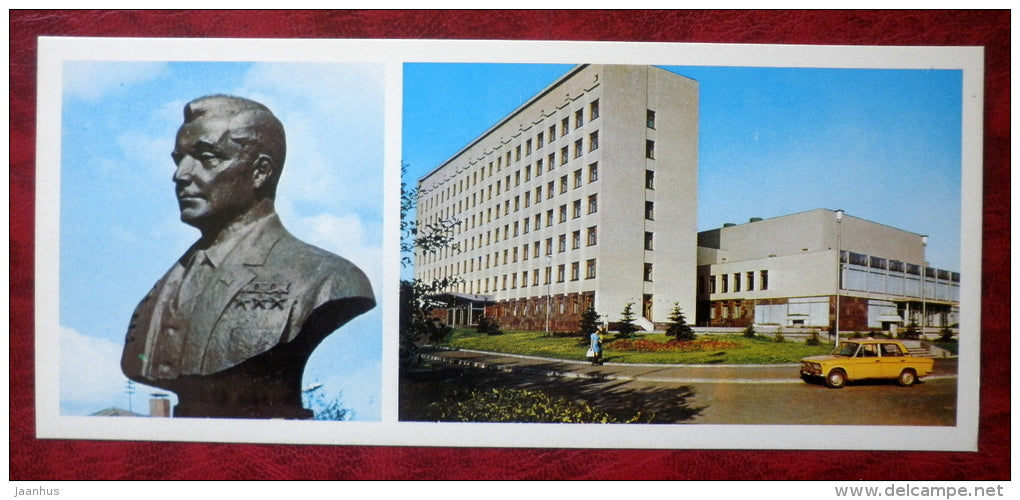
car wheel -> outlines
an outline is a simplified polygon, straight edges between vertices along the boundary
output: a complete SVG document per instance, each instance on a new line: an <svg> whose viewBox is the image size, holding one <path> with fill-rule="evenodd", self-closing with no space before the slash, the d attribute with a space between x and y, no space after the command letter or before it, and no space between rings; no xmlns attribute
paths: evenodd
<svg viewBox="0 0 1020 500"><path fill-rule="evenodd" d="M913 385L917 380L916 373L911 369L906 369L901 372L898 378L899 385L905 387Z"/></svg>
<svg viewBox="0 0 1020 500"><path fill-rule="evenodd" d="M826 385L831 388L843 388L847 382L846 374L843 370L838 368L830 371L825 379Z"/></svg>

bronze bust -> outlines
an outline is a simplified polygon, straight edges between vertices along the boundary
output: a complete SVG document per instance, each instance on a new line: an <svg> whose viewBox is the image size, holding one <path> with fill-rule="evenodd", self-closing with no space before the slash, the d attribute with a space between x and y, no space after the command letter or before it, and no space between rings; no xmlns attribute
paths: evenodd
<svg viewBox="0 0 1020 500"><path fill-rule="evenodd" d="M131 318L121 361L122 370L130 379L177 393L176 417L311 418L312 412L301 405L301 378L310 354L328 334L376 305L371 286L363 272L348 260L295 239L281 224L273 204L286 153L284 127L268 108L254 101L233 96L218 95L198 98L184 106L184 124L179 128L172 156L177 167L173 177L182 222L200 229L201 236L142 299Z"/></svg>

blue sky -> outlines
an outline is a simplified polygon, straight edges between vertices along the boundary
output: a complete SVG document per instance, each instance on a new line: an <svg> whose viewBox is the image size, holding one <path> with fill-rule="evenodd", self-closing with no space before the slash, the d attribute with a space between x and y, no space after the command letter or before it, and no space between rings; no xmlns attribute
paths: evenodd
<svg viewBox="0 0 1020 500"><path fill-rule="evenodd" d="M80 416L111 406L128 407L119 360L125 330L135 305L199 235L195 229L180 223L171 178L174 168L170 155L185 103L204 94L225 93L249 97L268 105L286 126L288 153L276 205L285 226L300 239L344 256L362 268L372 282L378 300L382 296L383 132L383 66L379 64L68 62L63 67L60 236L61 413ZM383 310L381 305L330 335L312 356L305 374L305 385L321 381L326 398L341 397L342 406L353 410L355 420L379 420L381 412L381 325ZM133 409L147 412L149 388L139 387L133 399Z"/></svg>
<svg viewBox="0 0 1020 500"><path fill-rule="evenodd" d="M932 266L959 271L960 243L962 71L956 70L836 69L665 66L667 70L698 80L700 91L698 230L705 230L758 217L768 218L820 208L843 209L850 215L930 236L926 256ZM571 65L483 64L414 64L404 64L403 160L410 165L407 178L410 184L443 162L507 114L570 69Z"/></svg>

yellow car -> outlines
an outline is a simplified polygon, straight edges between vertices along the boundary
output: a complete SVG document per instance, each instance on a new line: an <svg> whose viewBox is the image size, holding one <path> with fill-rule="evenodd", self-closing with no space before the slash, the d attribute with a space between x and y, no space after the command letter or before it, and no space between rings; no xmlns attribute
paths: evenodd
<svg viewBox="0 0 1020 500"><path fill-rule="evenodd" d="M879 339L857 339L841 342L834 354L806 357L801 360L801 378L806 381L823 378L826 385L831 388L842 388L847 382L865 379L896 379L901 386L909 386L932 371L934 360L930 358L910 356L907 348L900 341Z"/></svg>

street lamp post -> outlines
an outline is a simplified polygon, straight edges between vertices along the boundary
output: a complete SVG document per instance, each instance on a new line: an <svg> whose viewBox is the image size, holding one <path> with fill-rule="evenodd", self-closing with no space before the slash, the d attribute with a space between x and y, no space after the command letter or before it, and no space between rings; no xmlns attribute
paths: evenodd
<svg viewBox="0 0 1020 500"><path fill-rule="evenodd" d="M842 222L844 213L844 210L836 210L835 213L837 224L836 266L837 270L836 279L835 321L834 327L835 345L838 348L840 340L839 336L840 326L840 290L842 278L841 243Z"/></svg>
<svg viewBox="0 0 1020 500"><path fill-rule="evenodd" d="M926 309L926 285L927 277L926 248L928 241L928 236L923 234L921 238L922 246L922 262L921 285L922 319L921 320L920 337L924 340L925 328L927 322Z"/></svg>

